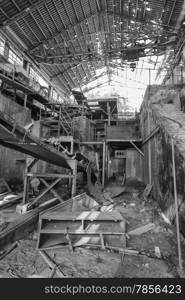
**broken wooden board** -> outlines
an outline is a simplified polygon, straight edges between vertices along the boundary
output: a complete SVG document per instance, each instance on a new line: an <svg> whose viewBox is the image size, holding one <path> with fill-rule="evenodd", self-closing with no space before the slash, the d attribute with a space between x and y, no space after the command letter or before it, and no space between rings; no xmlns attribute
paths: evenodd
<svg viewBox="0 0 185 300"><path fill-rule="evenodd" d="M155 224L154 223L150 223L145 225L144 225L128 232L127 234L130 235L140 235L147 232L151 230L155 227Z"/></svg>

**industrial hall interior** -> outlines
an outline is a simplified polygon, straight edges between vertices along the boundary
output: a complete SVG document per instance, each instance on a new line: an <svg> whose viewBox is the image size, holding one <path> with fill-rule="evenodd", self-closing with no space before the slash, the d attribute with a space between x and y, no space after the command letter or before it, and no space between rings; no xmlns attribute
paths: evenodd
<svg viewBox="0 0 185 300"><path fill-rule="evenodd" d="M185 0L0 0L0 278L185 278Z"/></svg>

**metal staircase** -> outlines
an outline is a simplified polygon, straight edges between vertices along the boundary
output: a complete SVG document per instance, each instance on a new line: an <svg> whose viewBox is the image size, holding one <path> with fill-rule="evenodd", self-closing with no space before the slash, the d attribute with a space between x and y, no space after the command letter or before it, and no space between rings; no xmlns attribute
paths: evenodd
<svg viewBox="0 0 185 300"><path fill-rule="evenodd" d="M72 119L70 115L67 111L67 109L63 106L64 107L60 107L59 119L58 124L59 136L60 134L61 127L62 127L63 133L64 135L68 135L69 136L73 134Z"/></svg>

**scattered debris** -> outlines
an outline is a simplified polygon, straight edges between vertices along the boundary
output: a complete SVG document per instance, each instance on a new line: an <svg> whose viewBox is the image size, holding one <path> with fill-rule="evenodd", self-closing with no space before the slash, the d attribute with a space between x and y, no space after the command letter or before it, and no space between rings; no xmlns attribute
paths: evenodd
<svg viewBox="0 0 185 300"><path fill-rule="evenodd" d="M159 244L160 248L155 246L154 242L155 241L149 239L152 235L152 239L156 236L167 235L168 231L164 231L162 226L158 231L153 230L151 234L140 236L140 234L147 232L154 228L154 223L149 223L152 211L146 208L141 211L139 206L141 203L140 199L133 199L133 195L128 199L123 197L122 202L116 202L107 206L98 204L95 200L85 194L81 197L79 194L76 201L69 200L55 207L63 207L62 210L66 217L73 207L73 214L85 215L91 213L94 218L102 213L108 213L112 218L111 222L107 220L105 222L107 229L110 224L120 224L123 222L117 222L114 213L115 211L120 212L124 219L121 229L122 234L118 236L112 236L108 237L103 235L94 237L78 246L79 238L74 241L74 237L71 233L71 229L67 230L74 252L69 251L69 244L66 239L66 245L60 244L47 252L42 249L39 253L37 260L40 258L42 262L42 258L47 265L47 268L43 262L41 265L46 268L39 269L33 266L28 268L23 264L17 267L15 262L15 268L13 261L5 270L5 274L13 278L19 278L23 277L34 278L73 277L107 277L115 276L118 268L121 276L147 276L159 274L160 277L165 275L170 276L171 271L167 272L166 265L165 250ZM103 231L93 227L90 220L81 220L81 229L86 229L86 222L90 222L90 228L92 228L92 232L100 231L101 234ZM117 266L108 273L107 269L110 264L110 257L115 259ZM125 226L125 216L127 217L132 228L137 228L127 233ZM6 255L1 261L2 262L15 254L13 250L10 255ZM146 225L139 227L141 216ZM128 202L136 204L136 208L133 210ZM126 203L127 208L122 212L123 203ZM66 233L66 224L64 225L64 238ZM115 243L115 239L120 241L120 245ZM26 268L31 272L21 272ZM116 232L114 226L110 232ZM29 242L35 243L32 238ZM75 220L70 223L75 225ZM113 204L117 204L115 209ZM95 263L90 263L91 259ZM159 227L156 223L155 228ZM47 211L53 211L54 208ZM170 240L173 238L170 234ZM45 256L41 258L42 253ZM131 264L132 268L128 269ZM155 242L158 243L158 238ZM114 241L111 244L110 240ZM173 271L175 268L175 261L174 266ZM2 270L0 264L0 271ZM56 252L56 256L53 256Z"/></svg>

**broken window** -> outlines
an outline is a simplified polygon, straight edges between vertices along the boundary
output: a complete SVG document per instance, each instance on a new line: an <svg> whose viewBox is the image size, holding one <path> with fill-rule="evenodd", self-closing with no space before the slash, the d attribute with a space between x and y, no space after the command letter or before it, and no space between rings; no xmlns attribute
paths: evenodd
<svg viewBox="0 0 185 300"><path fill-rule="evenodd" d="M0 54L3 55L4 55L5 43L5 42L1 36L0 37Z"/></svg>
<svg viewBox="0 0 185 300"><path fill-rule="evenodd" d="M11 49L9 49L9 53L8 58L9 62L13 64L17 64L23 66L23 58L19 56L16 52Z"/></svg>

